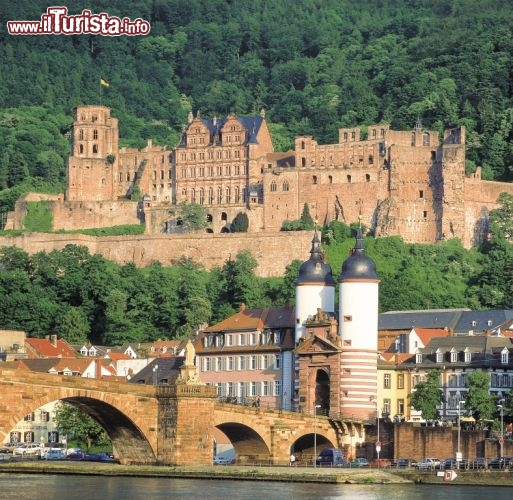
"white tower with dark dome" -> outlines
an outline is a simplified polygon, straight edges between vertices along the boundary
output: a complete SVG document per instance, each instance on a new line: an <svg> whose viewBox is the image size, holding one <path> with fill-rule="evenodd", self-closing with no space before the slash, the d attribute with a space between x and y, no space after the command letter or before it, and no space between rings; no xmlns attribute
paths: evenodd
<svg viewBox="0 0 513 500"><path fill-rule="evenodd" d="M332 273L331 266L324 262L324 256L320 246L320 241L316 230L312 242L312 247L310 253L310 258L301 265L298 276L295 281L296 287L296 313L295 340L296 345L304 335L306 330L305 323L307 319L317 313L319 308L328 313L335 313L335 288L336 284L333 278Z"/></svg>
<svg viewBox="0 0 513 500"><path fill-rule="evenodd" d="M341 406L340 411L343 416L366 419L372 418L376 413L378 341L378 315L379 279L374 261L365 254L362 233L359 229L356 238L356 244L350 256L343 262L341 272L338 280L340 284L339 292L339 330L341 353L340 359L341 367L340 376Z"/></svg>

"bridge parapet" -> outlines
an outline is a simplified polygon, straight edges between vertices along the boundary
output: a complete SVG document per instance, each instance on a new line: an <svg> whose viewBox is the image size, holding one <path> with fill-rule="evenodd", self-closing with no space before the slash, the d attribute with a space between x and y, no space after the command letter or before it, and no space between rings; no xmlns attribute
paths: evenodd
<svg viewBox="0 0 513 500"><path fill-rule="evenodd" d="M214 398L216 397L216 388L211 386L201 385L177 385L173 386L161 385L157 387L157 398L172 397L191 397Z"/></svg>

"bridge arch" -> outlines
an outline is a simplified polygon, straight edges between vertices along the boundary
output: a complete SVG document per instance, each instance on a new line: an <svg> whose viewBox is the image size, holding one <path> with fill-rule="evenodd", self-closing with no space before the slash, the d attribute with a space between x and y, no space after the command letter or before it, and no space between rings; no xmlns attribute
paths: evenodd
<svg viewBox="0 0 513 500"><path fill-rule="evenodd" d="M249 426L235 422L226 422L215 426L222 432L223 432L230 441L234 449L236 461L240 463L251 461L267 461L271 455L270 448L261 435Z"/></svg>
<svg viewBox="0 0 513 500"><path fill-rule="evenodd" d="M28 414L47 404L58 400L67 402L78 407L101 425L111 439L117 455L122 463L145 464L156 463L157 449L158 409L155 396L155 388L151 386L138 386L134 384L129 388L126 384L74 377L36 374L24 372L22 376L18 373L1 370L0 389L4 395L3 400L4 405L0 414L0 441L4 441L9 432Z"/></svg>

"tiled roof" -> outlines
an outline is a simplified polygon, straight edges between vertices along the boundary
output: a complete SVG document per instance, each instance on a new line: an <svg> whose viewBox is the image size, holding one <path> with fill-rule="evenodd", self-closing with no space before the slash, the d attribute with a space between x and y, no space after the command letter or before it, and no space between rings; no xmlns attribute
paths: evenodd
<svg viewBox="0 0 513 500"><path fill-rule="evenodd" d="M424 346L425 346L430 342L432 338L437 337L446 337L450 335L449 331L445 329L434 329L420 328L416 327L413 329L421 341Z"/></svg>
<svg viewBox="0 0 513 500"><path fill-rule="evenodd" d="M378 327L379 331L386 330L401 330L410 331L413 327L434 328L446 328L453 329L456 325L464 309L456 309L452 310L423 310L401 311L392 311L379 314Z"/></svg>
<svg viewBox="0 0 513 500"><path fill-rule="evenodd" d="M76 357L76 353L72 346L62 339L57 339L54 346L49 339L25 338L25 344L28 349L28 353L29 357L53 357L72 358Z"/></svg>
<svg viewBox="0 0 513 500"><path fill-rule="evenodd" d="M469 331L473 331L474 334L489 331L510 320L513 319L513 310L486 310L484 311L464 311L461 316L454 329L456 334L460 333L464 334L468 334Z"/></svg>
<svg viewBox="0 0 513 500"><path fill-rule="evenodd" d="M286 306L277 308L267 308L243 309L235 314L216 324L205 329L204 331L209 333L220 332L254 330L262 330L266 328L272 329L275 328L295 328L295 309L291 306Z"/></svg>

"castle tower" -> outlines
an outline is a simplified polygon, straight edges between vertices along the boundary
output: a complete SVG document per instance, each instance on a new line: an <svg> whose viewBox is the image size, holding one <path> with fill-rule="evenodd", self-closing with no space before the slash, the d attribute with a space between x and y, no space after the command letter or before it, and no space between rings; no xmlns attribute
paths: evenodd
<svg viewBox="0 0 513 500"><path fill-rule="evenodd" d="M118 174L118 121L110 116L110 109L104 106L78 106L75 111L74 120L71 131L71 156L68 158L66 200L71 201L101 201L117 199L116 185Z"/></svg>
<svg viewBox="0 0 513 500"><path fill-rule="evenodd" d="M325 263L317 231L315 231L312 241L312 247L310 253L310 258L301 265L298 276L295 281L296 287L296 315L295 338L296 345L304 335L306 328L305 324L307 319L315 314L320 309L325 312L333 313L335 309L335 282L332 276L331 266Z"/></svg>
<svg viewBox="0 0 513 500"><path fill-rule="evenodd" d="M360 229L356 237L356 245L351 254L343 263L341 273L339 277L340 288L339 305L339 332L341 349L340 356L340 414L349 418L368 419L375 415L376 409L377 382L378 306L379 279L374 261L365 254L362 234Z"/></svg>

